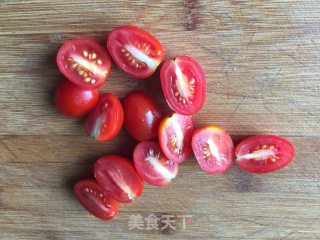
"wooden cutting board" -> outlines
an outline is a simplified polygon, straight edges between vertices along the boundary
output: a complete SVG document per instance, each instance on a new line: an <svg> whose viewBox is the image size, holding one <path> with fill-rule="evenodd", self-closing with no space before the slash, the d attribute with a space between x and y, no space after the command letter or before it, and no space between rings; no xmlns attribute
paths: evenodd
<svg viewBox="0 0 320 240"><path fill-rule="evenodd" d="M1 0L0 5L0 162L0 239L163 239L320 239L320 81L320 4L319 0L281 1L247 1L243 0L217 1L150 1L75 1ZM207 76L207 99L205 107L194 118L198 126L209 124L219 125L229 131L236 143L248 135L267 133L282 135L292 141L297 152L292 165L280 171L266 175L250 175L233 166L226 174L219 176L207 176L192 158L181 166L179 176L167 188L156 188L146 184L143 196L129 204L122 204L120 213L113 221L105 222L96 219L83 210L72 194L72 187L75 181L91 174L92 166L96 158L103 154L119 153L130 158L135 144L123 130L113 142L97 143L85 135L82 121L66 118L57 113L53 104L54 91L62 77L55 64L55 56L62 43L70 39L84 36L95 38L104 45L109 32L115 27L124 24L133 24L149 30L163 43L167 52L166 59L180 54L192 56L202 64ZM100 90L112 92L122 99L130 91L139 89L152 94L165 113L170 111L162 96L158 73L149 79L141 81L130 78L113 65L110 79ZM168 214L173 227L148 230L149 220L153 216L161 219L163 228Z"/></svg>

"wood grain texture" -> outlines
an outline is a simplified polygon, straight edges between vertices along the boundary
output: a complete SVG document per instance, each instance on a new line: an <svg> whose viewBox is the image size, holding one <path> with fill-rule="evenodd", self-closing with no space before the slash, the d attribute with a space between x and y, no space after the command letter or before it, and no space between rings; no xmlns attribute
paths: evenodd
<svg viewBox="0 0 320 240"><path fill-rule="evenodd" d="M113 1L36 1L1 0L0 5L0 164L0 239L202 239L320 239L320 79L320 4L319 0L281 1L248 1L244 0L214 1L125 0ZM206 107L194 117L198 125L217 124L228 130L237 143L247 135L262 133L273 133L285 136L294 143L296 150L295 160L288 168L268 175L250 175L240 171L235 165L223 176L208 176L200 169L193 158L181 166L179 175L169 187L159 189L147 185L142 197L131 204L123 204L120 213L113 221L103 222L96 219L83 210L72 195L72 185L77 179L91 175L93 162L99 156L106 153L121 153L129 157L135 144L124 131L111 143L96 143L85 135L81 121L68 119L57 114L53 105L53 93L62 77L55 64L55 56L61 44L67 40L82 36L93 37L104 45L108 33L115 27L124 24L135 24L152 32L164 45L167 51L166 58L182 54L193 56L200 62L206 73L208 86ZM109 81L101 88L123 98L129 90L139 89L151 92L165 113L169 111L160 91L159 73L144 81L132 80L113 65ZM129 230L129 216L139 214L143 216L170 214L176 216L177 230ZM193 215L183 231L178 215Z"/></svg>

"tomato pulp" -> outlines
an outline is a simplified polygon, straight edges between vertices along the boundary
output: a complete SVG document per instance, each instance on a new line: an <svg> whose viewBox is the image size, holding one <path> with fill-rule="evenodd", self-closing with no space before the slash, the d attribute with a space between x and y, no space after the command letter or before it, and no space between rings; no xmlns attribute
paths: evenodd
<svg viewBox="0 0 320 240"><path fill-rule="evenodd" d="M194 124L191 116L187 116L176 113L172 113L164 118L161 122L159 128L159 141L161 149L167 158L175 161L178 163L184 162L192 153L191 142L192 136L194 129Z"/></svg>
<svg viewBox="0 0 320 240"><path fill-rule="evenodd" d="M74 187L74 192L78 200L85 209L93 215L101 219L106 220L110 220L116 216L119 210L119 203L109 194L93 179L85 179L76 183Z"/></svg>
<svg viewBox="0 0 320 240"><path fill-rule="evenodd" d="M161 69L160 75L162 90L165 98L168 104L172 110L180 114L187 115L192 115L200 111L203 106L205 101L206 91L206 82L204 72L201 67L200 64L190 57L184 56L180 56L169 60L164 63Z"/></svg>
<svg viewBox="0 0 320 240"><path fill-rule="evenodd" d="M61 72L66 78L82 88L88 88L86 89L96 88L102 85L107 79L109 75L111 66L111 60L106 50L101 47L97 42L92 39L88 38L77 38L79 39L70 40L64 43L60 49L58 53L56 58L58 67Z"/></svg>
<svg viewBox="0 0 320 240"><path fill-rule="evenodd" d="M104 93L100 98L97 104L90 113L87 118L85 125L87 134L92 137L99 141L108 141L112 139L117 136L120 131L123 124L124 115L123 110L121 103L115 95L108 93Z"/></svg>
<svg viewBox="0 0 320 240"><path fill-rule="evenodd" d="M201 168L205 171L210 174L220 174L226 172L232 165L234 161L234 147L232 139L226 131L218 127L214 126L204 126L194 131L192 139L192 148L196 158Z"/></svg>
<svg viewBox="0 0 320 240"><path fill-rule="evenodd" d="M281 137L273 135L259 135L250 137L240 142L235 151L236 157L236 162L239 168L250 173L267 173L275 171L285 167L291 162L294 156L294 148L292 144L287 140Z"/></svg>
<svg viewBox="0 0 320 240"><path fill-rule="evenodd" d="M96 179L98 183L118 201L126 203L131 202L134 198L139 197L142 193L144 184L142 180L136 171L131 161L127 159L120 156L114 155L106 155L99 158L96 162L94 166L94 174Z"/></svg>
<svg viewBox="0 0 320 240"><path fill-rule="evenodd" d="M114 29L110 34L107 41L107 47L114 61L118 66L122 70L133 77L141 79L149 77L153 73L164 58L165 51L163 47L159 41L152 35L148 32L144 30L134 26L121 26Z"/></svg>
<svg viewBox="0 0 320 240"><path fill-rule="evenodd" d="M175 178L178 172L179 165L175 162L173 160L167 159L161 151L160 146L155 142L149 141L145 141L139 143L135 148L133 153L134 163L137 170L142 179L148 183L155 186L164 186L169 184L173 178Z"/></svg>

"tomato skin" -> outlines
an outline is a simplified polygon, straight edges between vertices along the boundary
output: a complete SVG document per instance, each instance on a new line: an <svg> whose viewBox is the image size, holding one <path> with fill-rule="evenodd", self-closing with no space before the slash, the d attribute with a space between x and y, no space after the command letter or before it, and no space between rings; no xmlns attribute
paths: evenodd
<svg viewBox="0 0 320 240"><path fill-rule="evenodd" d="M88 38L78 38L76 39L70 40L64 43L61 48L60 48L56 59L58 67L60 71L67 79L71 81L75 84L83 88L88 89L97 88L103 84L108 78L110 72L111 64L111 60L106 50L99 44L95 40Z"/></svg>
<svg viewBox="0 0 320 240"><path fill-rule="evenodd" d="M128 25L120 26L112 30L112 31L109 35L107 42L107 47L111 56L118 67L129 75L136 78L141 79L146 78L152 75L158 66L162 61L165 54L165 50L161 44L153 35L146 31L140 28L134 26ZM136 54L136 57L133 55Z"/></svg>
<svg viewBox="0 0 320 240"><path fill-rule="evenodd" d="M105 220L110 220L114 218L118 214L119 208L119 203L109 194L93 179L84 179L77 182L74 186L74 193L81 204L86 210L96 217Z"/></svg>
<svg viewBox="0 0 320 240"><path fill-rule="evenodd" d="M172 113L165 117L163 119L160 124L159 129L159 142L161 149L166 157L178 163L181 163L187 160L188 157L191 156L192 152L191 142L192 136L194 129L194 123L191 116L187 116L176 113Z"/></svg>
<svg viewBox="0 0 320 240"><path fill-rule="evenodd" d="M245 139L239 143L236 149L235 153L237 158L236 162L239 168L247 172L252 173L269 173L284 168L292 162L294 155L294 148L292 144L287 140L281 137L274 135L257 135ZM256 156L252 155L254 152Z"/></svg>
<svg viewBox="0 0 320 240"><path fill-rule="evenodd" d="M55 105L58 111L62 114L71 117L77 118L83 116L89 112L95 105L98 101L99 97L99 93L97 89L84 89L67 80L63 80L60 84L56 90L55 97Z"/></svg>
<svg viewBox="0 0 320 240"><path fill-rule="evenodd" d="M123 157L115 155L106 155L99 158L96 162L94 166L94 174L96 179L98 183L118 201L124 203L131 202L135 198L139 197L142 193L144 185L142 180L135 169L131 161Z"/></svg>
<svg viewBox="0 0 320 240"><path fill-rule="evenodd" d="M196 129L193 134L192 141L192 148L196 158L201 168L209 174L221 174L225 172L233 165L234 159L234 147L232 139L229 135L225 130L215 126L203 126L203 127Z"/></svg>
<svg viewBox="0 0 320 240"><path fill-rule="evenodd" d="M117 97L110 93L105 93L100 97L99 101L94 108L89 114L86 121L85 125L87 134L92 137L98 141L108 141L116 137L120 131L123 124L124 119L124 115L123 110L121 103Z"/></svg>
<svg viewBox="0 0 320 240"><path fill-rule="evenodd" d="M179 165L175 162L166 158L162 152L158 143L151 141L145 141L139 143L135 148L133 153L134 163L137 170L142 179L151 185L156 186L165 186L169 184L173 178L175 178L178 172Z"/></svg>
<svg viewBox="0 0 320 240"><path fill-rule="evenodd" d="M162 65L160 73L161 84L163 93L166 100L168 104L173 111L183 115L191 115L195 114L201 110L204 104L206 96L206 84L205 75L203 70L198 62L192 58L187 56L178 56L173 59L169 59Z"/></svg>
<svg viewBox="0 0 320 240"><path fill-rule="evenodd" d="M162 116L158 107L154 101L148 95L143 92L139 91L134 91L128 95L125 99L123 103L124 115L124 125L126 129L130 136L139 141L143 141L150 140L158 136L158 129Z"/></svg>

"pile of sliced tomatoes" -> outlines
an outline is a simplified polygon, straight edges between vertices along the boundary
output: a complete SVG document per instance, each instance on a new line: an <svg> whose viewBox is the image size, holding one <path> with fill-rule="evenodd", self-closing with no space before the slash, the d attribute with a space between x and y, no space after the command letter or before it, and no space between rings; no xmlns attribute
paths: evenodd
<svg viewBox="0 0 320 240"><path fill-rule="evenodd" d="M119 203L128 203L142 194L144 182L157 186L166 186L177 176L179 165L194 154L201 168L209 174L220 174L226 172L233 164L235 160L239 168L250 173L268 173L285 167L293 160L294 148L290 142L280 137L272 135L261 135L250 137L242 141L235 149L232 139L226 131L216 126L202 126L196 130L192 116L201 110L204 104L206 95L206 85L205 74L198 62L191 57L179 56L165 61L160 70L160 78L163 94L173 113L167 116L162 116L159 108L150 96L143 92L137 91L129 93L122 103L111 93L104 93L100 94L97 88L107 81L111 67L111 56L116 65L127 74L135 78L143 79L152 75L164 59L165 51L160 42L151 34L139 28L132 26L121 26L114 29L110 34L107 40L107 49L102 47L94 40L87 38L80 38L66 42L60 49L57 56L57 62L59 69L66 79L62 81L55 94L55 104L59 112L70 117L81 117L86 115L85 127L87 134L99 141L109 141L117 136L123 125L131 137L138 141L133 153L133 161L117 155L106 155L99 158L94 165L94 178L81 180L75 184L74 189L75 194L82 206L95 216L101 219L108 220L116 216L119 210Z"/></svg>

